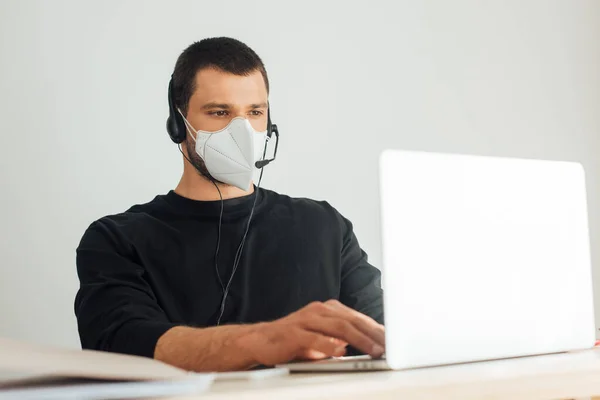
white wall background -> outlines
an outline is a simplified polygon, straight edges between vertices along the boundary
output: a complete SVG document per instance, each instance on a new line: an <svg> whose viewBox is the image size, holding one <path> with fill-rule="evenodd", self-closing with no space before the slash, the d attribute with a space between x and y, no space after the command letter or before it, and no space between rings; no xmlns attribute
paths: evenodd
<svg viewBox="0 0 600 400"><path fill-rule="evenodd" d="M265 171L265 186L291 195L327 199L355 223L356 233L376 266L380 263L377 181L377 156L386 147L581 161L587 169L596 287L600 291L600 79L600 1L589 0L319 1L59 1L5 0L0 3L0 238L0 335L68 346L79 346L72 304L77 288L74 251L84 230L93 220L110 213L116 213L176 186L181 169L180 154L165 134L166 88L177 55L192 42L208 36L234 36L252 46L264 60L271 78L273 115L282 133L279 160ZM597 315L600 322L600 298L597 294Z"/></svg>

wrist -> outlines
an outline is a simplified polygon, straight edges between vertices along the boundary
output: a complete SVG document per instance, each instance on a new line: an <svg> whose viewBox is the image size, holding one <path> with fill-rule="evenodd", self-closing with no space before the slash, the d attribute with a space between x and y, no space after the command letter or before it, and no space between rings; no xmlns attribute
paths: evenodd
<svg viewBox="0 0 600 400"><path fill-rule="evenodd" d="M240 331L233 341L232 346L235 350L243 364L250 368L261 364L258 354L257 354L263 346L265 334L264 333L265 329L268 329L269 323L256 323L240 326Z"/></svg>

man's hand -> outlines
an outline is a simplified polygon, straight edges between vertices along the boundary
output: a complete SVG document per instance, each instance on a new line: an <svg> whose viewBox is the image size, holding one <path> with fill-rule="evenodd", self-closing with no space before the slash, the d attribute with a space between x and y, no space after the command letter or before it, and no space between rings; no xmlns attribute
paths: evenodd
<svg viewBox="0 0 600 400"><path fill-rule="evenodd" d="M343 356L346 351L346 346L351 345L359 350L376 358L381 357L385 350L385 336L384 327L369 317L347 307L336 300L330 300L324 303L315 302L281 319L268 323L258 324L253 332L239 339L239 343L245 352L249 353L256 362L265 365L272 365L296 359L318 359Z"/></svg>
<svg viewBox="0 0 600 400"><path fill-rule="evenodd" d="M159 339L153 356L157 359L185 369L199 371L219 371L242 370L260 364L269 366L299 359L317 359L344 356L348 344L376 358L382 356L385 350L385 336L384 327L372 319L342 304L336 300L330 300L326 302L315 302L281 319L271 322L246 325L229 325L202 329L183 327L172 328Z"/></svg>

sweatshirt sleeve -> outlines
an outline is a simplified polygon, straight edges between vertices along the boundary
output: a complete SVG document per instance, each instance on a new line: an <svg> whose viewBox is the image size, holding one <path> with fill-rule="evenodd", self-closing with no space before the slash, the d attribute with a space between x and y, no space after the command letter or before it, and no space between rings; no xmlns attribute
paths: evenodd
<svg viewBox="0 0 600 400"><path fill-rule="evenodd" d="M144 268L135 259L135 252L111 221L100 220L91 225L85 233L77 250L76 261L80 287L75 299L75 311L82 348L130 354L148 357L153 357L157 341L166 331L175 326L169 320L159 305L151 287L147 281Z"/></svg>
<svg viewBox="0 0 600 400"><path fill-rule="evenodd" d="M340 301L344 304L372 318L382 324L384 323L383 302L383 292L381 286L381 275L380 271L369 263L367 254L362 250L353 229L352 223L342 216L338 214L338 219L342 232L341 269L342 274L341 278Z"/></svg>

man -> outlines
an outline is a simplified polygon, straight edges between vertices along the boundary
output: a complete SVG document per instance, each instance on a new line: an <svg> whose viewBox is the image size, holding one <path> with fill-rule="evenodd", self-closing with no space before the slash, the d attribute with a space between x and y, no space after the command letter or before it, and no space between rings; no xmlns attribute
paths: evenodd
<svg viewBox="0 0 600 400"><path fill-rule="evenodd" d="M175 190L120 214L101 218L88 228L77 250L77 266L81 286L74 302L82 348L119 352L151 357L188 370L203 371L243 370L258 365L272 365L296 359L316 359L347 354L347 347L377 357L384 353L383 310L379 271L369 264L352 230L352 225L327 203L293 198L254 186L251 179L257 161L266 157L268 138L275 129L269 118L267 73L259 56L242 42L228 38L211 38L192 44L178 57L169 90L170 114L167 130L176 143L180 143L184 162L184 173Z"/></svg>

